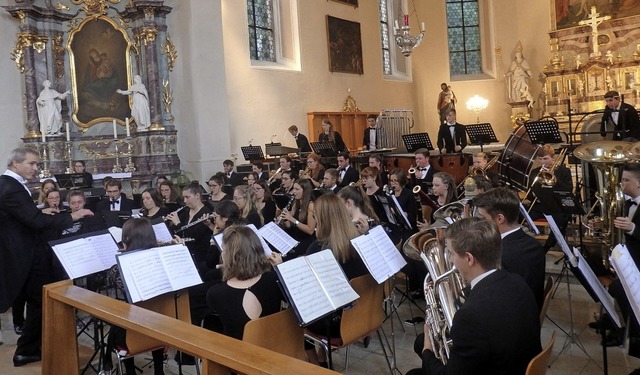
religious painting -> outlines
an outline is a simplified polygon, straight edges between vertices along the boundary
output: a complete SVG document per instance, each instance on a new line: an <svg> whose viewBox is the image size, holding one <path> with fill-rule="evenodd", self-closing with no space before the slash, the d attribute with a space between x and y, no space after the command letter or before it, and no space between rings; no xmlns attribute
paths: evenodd
<svg viewBox="0 0 640 375"><path fill-rule="evenodd" d="M633 67L634 68L627 68L623 69L622 74L622 81L624 85L624 90L631 90L631 91L635 90L638 83L637 76L636 77L637 72L637 68Z"/></svg>
<svg viewBox="0 0 640 375"><path fill-rule="evenodd" d="M587 87L586 89L589 95L598 96L604 95L607 90L607 77L603 68L596 66L592 66L594 67L589 68L585 73L587 80Z"/></svg>
<svg viewBox="0 0 640 375"><path fill-rule="evenodd" d="M562 85L561 81L556 79L557 80L549 80L550 88L550 94L551 98L559 98L562 92Z"/></svg>
<svg viewBox="0 0 640 375"><path fill-rule="evenodd" d="M71 32L67 46L70 58L74 107L72 116L75 123L81 127L86 128L100 122L109 122L114 119L123 124L126 117L130 117L129 97L116 93L116 89L128 89L131 72L129 57L131 45L125 30L121 28L110 18L102 16L97 18L87 18L82 22Z"/></svg>
<svg viewBox="0 0 640 375"><path fill-rule="evenodd" d="M350 5L356 7L358 7L358 0L332 0L339 3L347 4L345 5Z"/></svg>
<svg viewBox="0 0 640 375"><path fill-rule="evenodd" d="M557 30L578 26L579 22L587 19L593 5L596 7L596 11L602 16L611 16L612 20L636 15L640 15L640 0L619 0L615 1L607 0L551 0L552 25Z"/></svg>
<svg viewBox="0 0 640 375"><path fill-rule="evenodd" d="M329 59L329 67L331 72L339 72L357 74L363 74L363 61L360 23L349 21L333 17L327 15L327 20Z"/></svg>

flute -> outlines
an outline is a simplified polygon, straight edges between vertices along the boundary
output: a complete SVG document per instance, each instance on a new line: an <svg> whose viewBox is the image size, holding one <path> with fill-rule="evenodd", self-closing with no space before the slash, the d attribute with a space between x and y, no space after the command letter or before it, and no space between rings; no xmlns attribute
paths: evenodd
<svg viewBox="0 0 640 375"><path fill-rule="evenodd" d="M171 212L176 214L182 210L188 207L186 205L181 207L180 208L173 212ZM167 216L163 216L162 219L164 221L166 221L171 220L167 217L170 215L165 215Z"/></svg>

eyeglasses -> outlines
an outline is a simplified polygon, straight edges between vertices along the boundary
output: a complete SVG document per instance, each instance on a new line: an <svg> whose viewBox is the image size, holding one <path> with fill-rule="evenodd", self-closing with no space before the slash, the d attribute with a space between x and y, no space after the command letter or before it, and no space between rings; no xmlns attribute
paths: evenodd
<svg viewBox="0 0 640 375"><path fill-rule="evenodd" d="M236 201L245 199L245 197L243 196L233 196L233 200Z"/></svg>

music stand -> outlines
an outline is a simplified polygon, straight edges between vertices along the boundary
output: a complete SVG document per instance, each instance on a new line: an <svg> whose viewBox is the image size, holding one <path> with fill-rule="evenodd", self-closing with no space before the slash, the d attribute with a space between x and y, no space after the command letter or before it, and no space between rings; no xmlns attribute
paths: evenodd
<svg viewBox="0 0 640 375"><path fill-rule="evenodd" d="M338 152L335 142L329 141L322 141L318 142L312 142L310 143L315 153L323 157L327 157L336 156Z"/></svg>
<svg viewBox="0 0 640 375"><path fill-rule="evenodd" d="M557 121L553 120L540 120L536 121L526 122L524 125L526 130L530 137L531 143L539 145L543 144L556 143L561 143L562 141L559 130Z"/></svg>
<svg viewBox="0 0 640 375"><path fill-rule="evenodd" d="M54 177L55 177L59 187L62 189L72 189L89 187L89 186L83 173L74 173L70 174L55 174Z"/></svg>
<svg viewBox="0 0 640 375"><path fill-rule="evenodd" d="M490 123L482 123L478 124L466 125L465 128L470 140L470 145L480 145L482 153L483 149L484 144L489 144L495 142L499 142L494 132Z"/></svg>
<svg viewBox="0 0 640 375"><path fill-rule="evenodd" d="M247 146L241 146L241 150L246 161L249 161L260 160L264 159L264 155L261 146L254 146L251 145Z"/></svg>
<svg viewBox="0 0 640 375"><path fill-rule="evenodd" d="M426 133L418 133L408 134L402 135L402 139L406 149L408 153L413 153L421 148L425 148L429 150L434 150L433 146L430 139L429 135L425 132Z"/></svg>

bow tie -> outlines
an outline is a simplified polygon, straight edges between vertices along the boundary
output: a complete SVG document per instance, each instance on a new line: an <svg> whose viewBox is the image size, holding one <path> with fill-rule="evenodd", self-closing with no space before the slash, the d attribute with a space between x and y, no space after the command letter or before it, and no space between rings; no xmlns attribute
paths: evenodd
<svg viewBox="0 0 640 375"><path fill-rule="evenodd" d="M111 201L112 203L112 204L116 205L114 204L119 204L119 200L115 200Z"/></svg>
<svg viewBox="0 0 640 375"><path fill-rule="evenodd" d="M633 200L629 200L628 202L627 200L627 205L631 206L639 204Z"/></svg>
<svg viewBox="0 0 640 375"><path fill-rule="evenodd" d="M451 127L455 127L455 124L447 124L447 126L451 128Z"/></svg>
<svg viewBox="0 0 640 375"><path fill-rule="evenodd" d="M418 169L421 171L427 171L428 168L424 167Z"/></svg>

